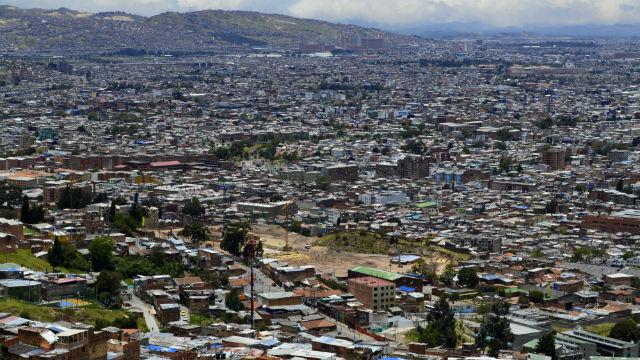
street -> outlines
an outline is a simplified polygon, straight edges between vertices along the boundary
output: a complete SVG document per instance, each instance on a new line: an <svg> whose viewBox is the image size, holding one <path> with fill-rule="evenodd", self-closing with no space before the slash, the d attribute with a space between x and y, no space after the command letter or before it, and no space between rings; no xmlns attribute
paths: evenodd
<svg viewBox="0 0 640 360"><path fill-rule="evenodd" d="M159 332L160 330L159 326L155 317L151 312L151 305L145 303L141 299L134 295L133 295L130 301L133 307L142 311L145 321L150 332Z"/></svg>

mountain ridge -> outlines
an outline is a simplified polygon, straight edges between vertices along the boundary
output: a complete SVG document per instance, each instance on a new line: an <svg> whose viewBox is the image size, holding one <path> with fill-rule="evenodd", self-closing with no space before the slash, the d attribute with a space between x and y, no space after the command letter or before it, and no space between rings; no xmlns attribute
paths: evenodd
<svg viewBox="0 0 640 360"><path fill-rule="evenodd" d="M181 13L167 12L148 17L117 11L93 13L78 11L66 8L52 9L23 9L8 5L1 5L0 13L0 48L37 51L58 50L111 50L123 48L138 48L148 50L209 50L226 45L268 46L278 48L294 48L303 44L337 44L342 37L365 38L382 38L393 43L419 41L415 36L397 34L376 29L311 19L303 19L285 15L245 11L205 10Z"/></svg>

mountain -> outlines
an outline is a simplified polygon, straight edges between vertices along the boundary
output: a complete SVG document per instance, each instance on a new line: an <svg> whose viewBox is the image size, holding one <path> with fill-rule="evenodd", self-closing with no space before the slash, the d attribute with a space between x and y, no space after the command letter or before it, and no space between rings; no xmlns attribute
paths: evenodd
<svg viewBox="0 0 640 360"><path fill-rule="evenodd" d="M640 23L636 24L613 24L609 25L603 24L559 25L550 26L536 25L531 25L504 27L499 27L479 22L453 22L449 23L429 24L417 26L389 28L381 27L387 30L405 34L415 34L420 36L441 38L448 37L459 37L484 35L488 36L506 34L516 35L518 34L546 36L565 36L579 38L637 38L640 34Z"/></svg>
<svg viewBox="0 0 640 360"><path fill-rule="evenodd" d="M208 10L184 13L168 12L150 17L129 14L122 12L88 13L62 8L53 10L37 9L23 9L6 5L0 7L0 49L12 49L34 51L104 51L128 48L151 50L212 50L225 45L242 45L288 48L296 47L301 44L318 43L336 44L339 39L344 37L361 38L380 37L391 43L408 43L420 41L414 37L386 32L376 29L280 15L241 11Z"/></svg>

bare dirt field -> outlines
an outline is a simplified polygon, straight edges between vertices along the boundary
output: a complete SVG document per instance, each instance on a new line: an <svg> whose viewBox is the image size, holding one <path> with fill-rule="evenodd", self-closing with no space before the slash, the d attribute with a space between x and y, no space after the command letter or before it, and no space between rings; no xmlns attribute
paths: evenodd
<svg viewBox="0 0 640 360"><path fill-rule="evenodd" d="M274 257L287 262L291 265L296 266L309 264L316 266L316 270L321 273L330 273L339 276L346 276L348 269L362 265L395 272L408 272L411 267L392 264L388 255L347 253L333 250L320 246L312 246L316 238L303 236L295 233L289 233L289 244L292 250L288 252L283 252L285 241L285 231L282 227L267 225L254 225L251 232L260 236L263 242L266 256ZM443 270L449 260L440 254L435 253L430 256L424 257L426 261L435 263L439 272ZM310 249L304 248L308 243Z"/></svg>
<svg viewBox="0 0 640 360"><path fill-rule="evenodd" d="M391 264L389 255L369 254L359 254L336 251L325 247L312 245L317 239L313 237L306 237L293 232L289 232L289 244L292 250L287 252L282 251L285 246L285 231L281 226L267 225L253 225L250 232L261 237L266 257L277 258L288 263L293 266L308 265L314 265L319 273L330 273L339 276L346 276L348 269L358 266L366 266L388 271L404 273L410 271L411 265L402 266L397 264ZM450 261L448 257L437 252L433 252L424 256L425 261L436 264L437 272L441 272ZM221 235L221 227L211 227L212 237L219 239ZM219 241L213 243L214 248L219 249ZM179 229L174 229L174 233L178 233Z"/></svg>

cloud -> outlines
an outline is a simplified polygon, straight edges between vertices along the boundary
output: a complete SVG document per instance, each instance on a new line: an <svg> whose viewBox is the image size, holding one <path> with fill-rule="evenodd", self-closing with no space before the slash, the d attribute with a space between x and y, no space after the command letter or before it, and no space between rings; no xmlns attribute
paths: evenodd
<svg viewBox="0 0 640 360"><path fill-rule="evenodd" d="M295 16L323 18L342 21L353 20L363 20L392 25L457 22L480 22L501 26L535 24L569 24L635 22L640 16L640 11L632 5L638 0L469 0L321 0L298 0L291 5L290 12Z"/></svg>
<svg viewBox="0 0 640 360"><path fill-rule="evenodd" d="M96 11L119 10L146 15L150 15L165 11L183 11L208 9L243 10L252 10L334 21L365 23L372 23L391 26L410 26L428 23L465 22L479 22L498 26L591 24L634 23L640 20L640 7L637 0L7 0L3 3L24 7L34 7L55 8L63 6L86 11Z"/></svg>

